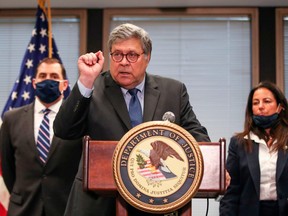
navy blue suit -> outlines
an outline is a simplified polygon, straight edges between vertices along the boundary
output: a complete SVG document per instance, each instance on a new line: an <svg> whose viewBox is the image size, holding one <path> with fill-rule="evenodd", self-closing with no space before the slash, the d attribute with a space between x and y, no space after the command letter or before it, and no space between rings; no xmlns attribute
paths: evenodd
<svg viewBox="0 0 288 216"><path fill-rule="evenodd" d="M227 163L227 169L231 177L231 181L223 198L220 203L220 216L259 216L260 196L260 180L259 151L259 144L253 141L252 152L250 153L246 152L243 145L239 145L239 141L234 137L232 137L230 142ZM288 154L287 150L278 150L278 156L276 172L276 182L279 212L279 216L287 216L288 214Z"/></svg>
<svg viewBox="0 0 288 216"><path fill-rule="evenodd" d="M53 138L47 161L45 164L40 160L38 151L35 143L34 130L34 103L28 105L6 112L4 116L0 132L0 141L2 164L2 168L4 181L11 195L8 210L8 216L40 216L44 210L47 216L63 216L68 198L78 167L82 152L82 139L72 140L63 140L55 136Z"/></svg>

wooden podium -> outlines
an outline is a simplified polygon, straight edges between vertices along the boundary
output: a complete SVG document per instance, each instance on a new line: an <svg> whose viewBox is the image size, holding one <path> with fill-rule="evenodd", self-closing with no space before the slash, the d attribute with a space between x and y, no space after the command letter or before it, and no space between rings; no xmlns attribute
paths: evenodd
<svg viewBox="0 0 288 216"><path fill-rule="evenodd" d="M93 191L99 195L112 196L116 196L116 216L128 216L128 212L126 209L126 201L121 197L117 191L117 188L114 181L112 166L112 159L114 151L118 141L95 141L86 136L83 140L84 144L84 177L83 184L84 190ZM225 191L225 179L226 181L225 172L226 150L226 142L224 138L220 138L219 142L198 142L203 156L204 166L204 173L200 187L194 198L216 198L220 195L223 195ZM191 203L189 202L178 211L178 216L191 216Z"/></svg>

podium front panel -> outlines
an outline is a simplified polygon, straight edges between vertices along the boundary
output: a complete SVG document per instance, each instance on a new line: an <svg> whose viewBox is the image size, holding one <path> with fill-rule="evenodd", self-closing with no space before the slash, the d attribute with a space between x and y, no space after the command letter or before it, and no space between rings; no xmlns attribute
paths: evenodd
<svg viewBox="0 0 288 216"><path fill-rule="evenodd" d="M99 141L91 140L88 138L84 138L84 190L93 191L98 194L115 196L117 191L116 184L115 186L112 170L112 159L114 151L118 141ZM200 187L194 198L214 198L225 193L225 160L226 156L225 139L220 139L219 142L198 142L203 156L204 164L204 172Z"/></svg>

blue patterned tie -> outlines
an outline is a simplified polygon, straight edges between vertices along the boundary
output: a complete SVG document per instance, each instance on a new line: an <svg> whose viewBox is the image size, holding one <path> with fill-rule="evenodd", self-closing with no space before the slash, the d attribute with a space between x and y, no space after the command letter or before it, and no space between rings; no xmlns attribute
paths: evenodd
<svg viewBox="0 0 288 216"><path fill-rule="evenodd" d="M129 94L132 96L129 105L129 114L131 122L132 127L134 127L139 124L141 124L143 120L142 119L142 111L140 102L138 98L137 93L140 90L136 88L135 88L133 89L128 90Z"/></svg>
<svg viewBox="0 0 288 216"><path fill-rule="evenodd" d="M38 148L40 158L43 163L45 163L47 159L49 151L50 145L50 130L48 114L50 113L50 109L46 109L43 111L44 115L43 119L40 125L37 141L37 150Z"/></svg>

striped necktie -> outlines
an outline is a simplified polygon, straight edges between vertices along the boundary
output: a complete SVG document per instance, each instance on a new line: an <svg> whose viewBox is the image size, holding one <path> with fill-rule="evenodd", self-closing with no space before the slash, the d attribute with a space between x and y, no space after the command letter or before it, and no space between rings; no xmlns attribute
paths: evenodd
<svg viewBox="0 0 288 216"><path fill-rule="evenodd" d="M135 126L142 123L143 122L142 115L142 111L140 102L138 98L137 93L140 90L136 88L128 90L129 94L131 95L131 99L129 105L129 114L131 122L132 127L136 127Z"/></svg>
<svg viewBox="0 0 288 216"><path fill-rule="evenodd" d="M43 109L44 116L39 129L37 140L37 148L39 152L40 159L44 164L46 161L48 156L50 145L50 130L48 114L50 113L50 111L49 109L45 109L44 111Z"/></svg>

